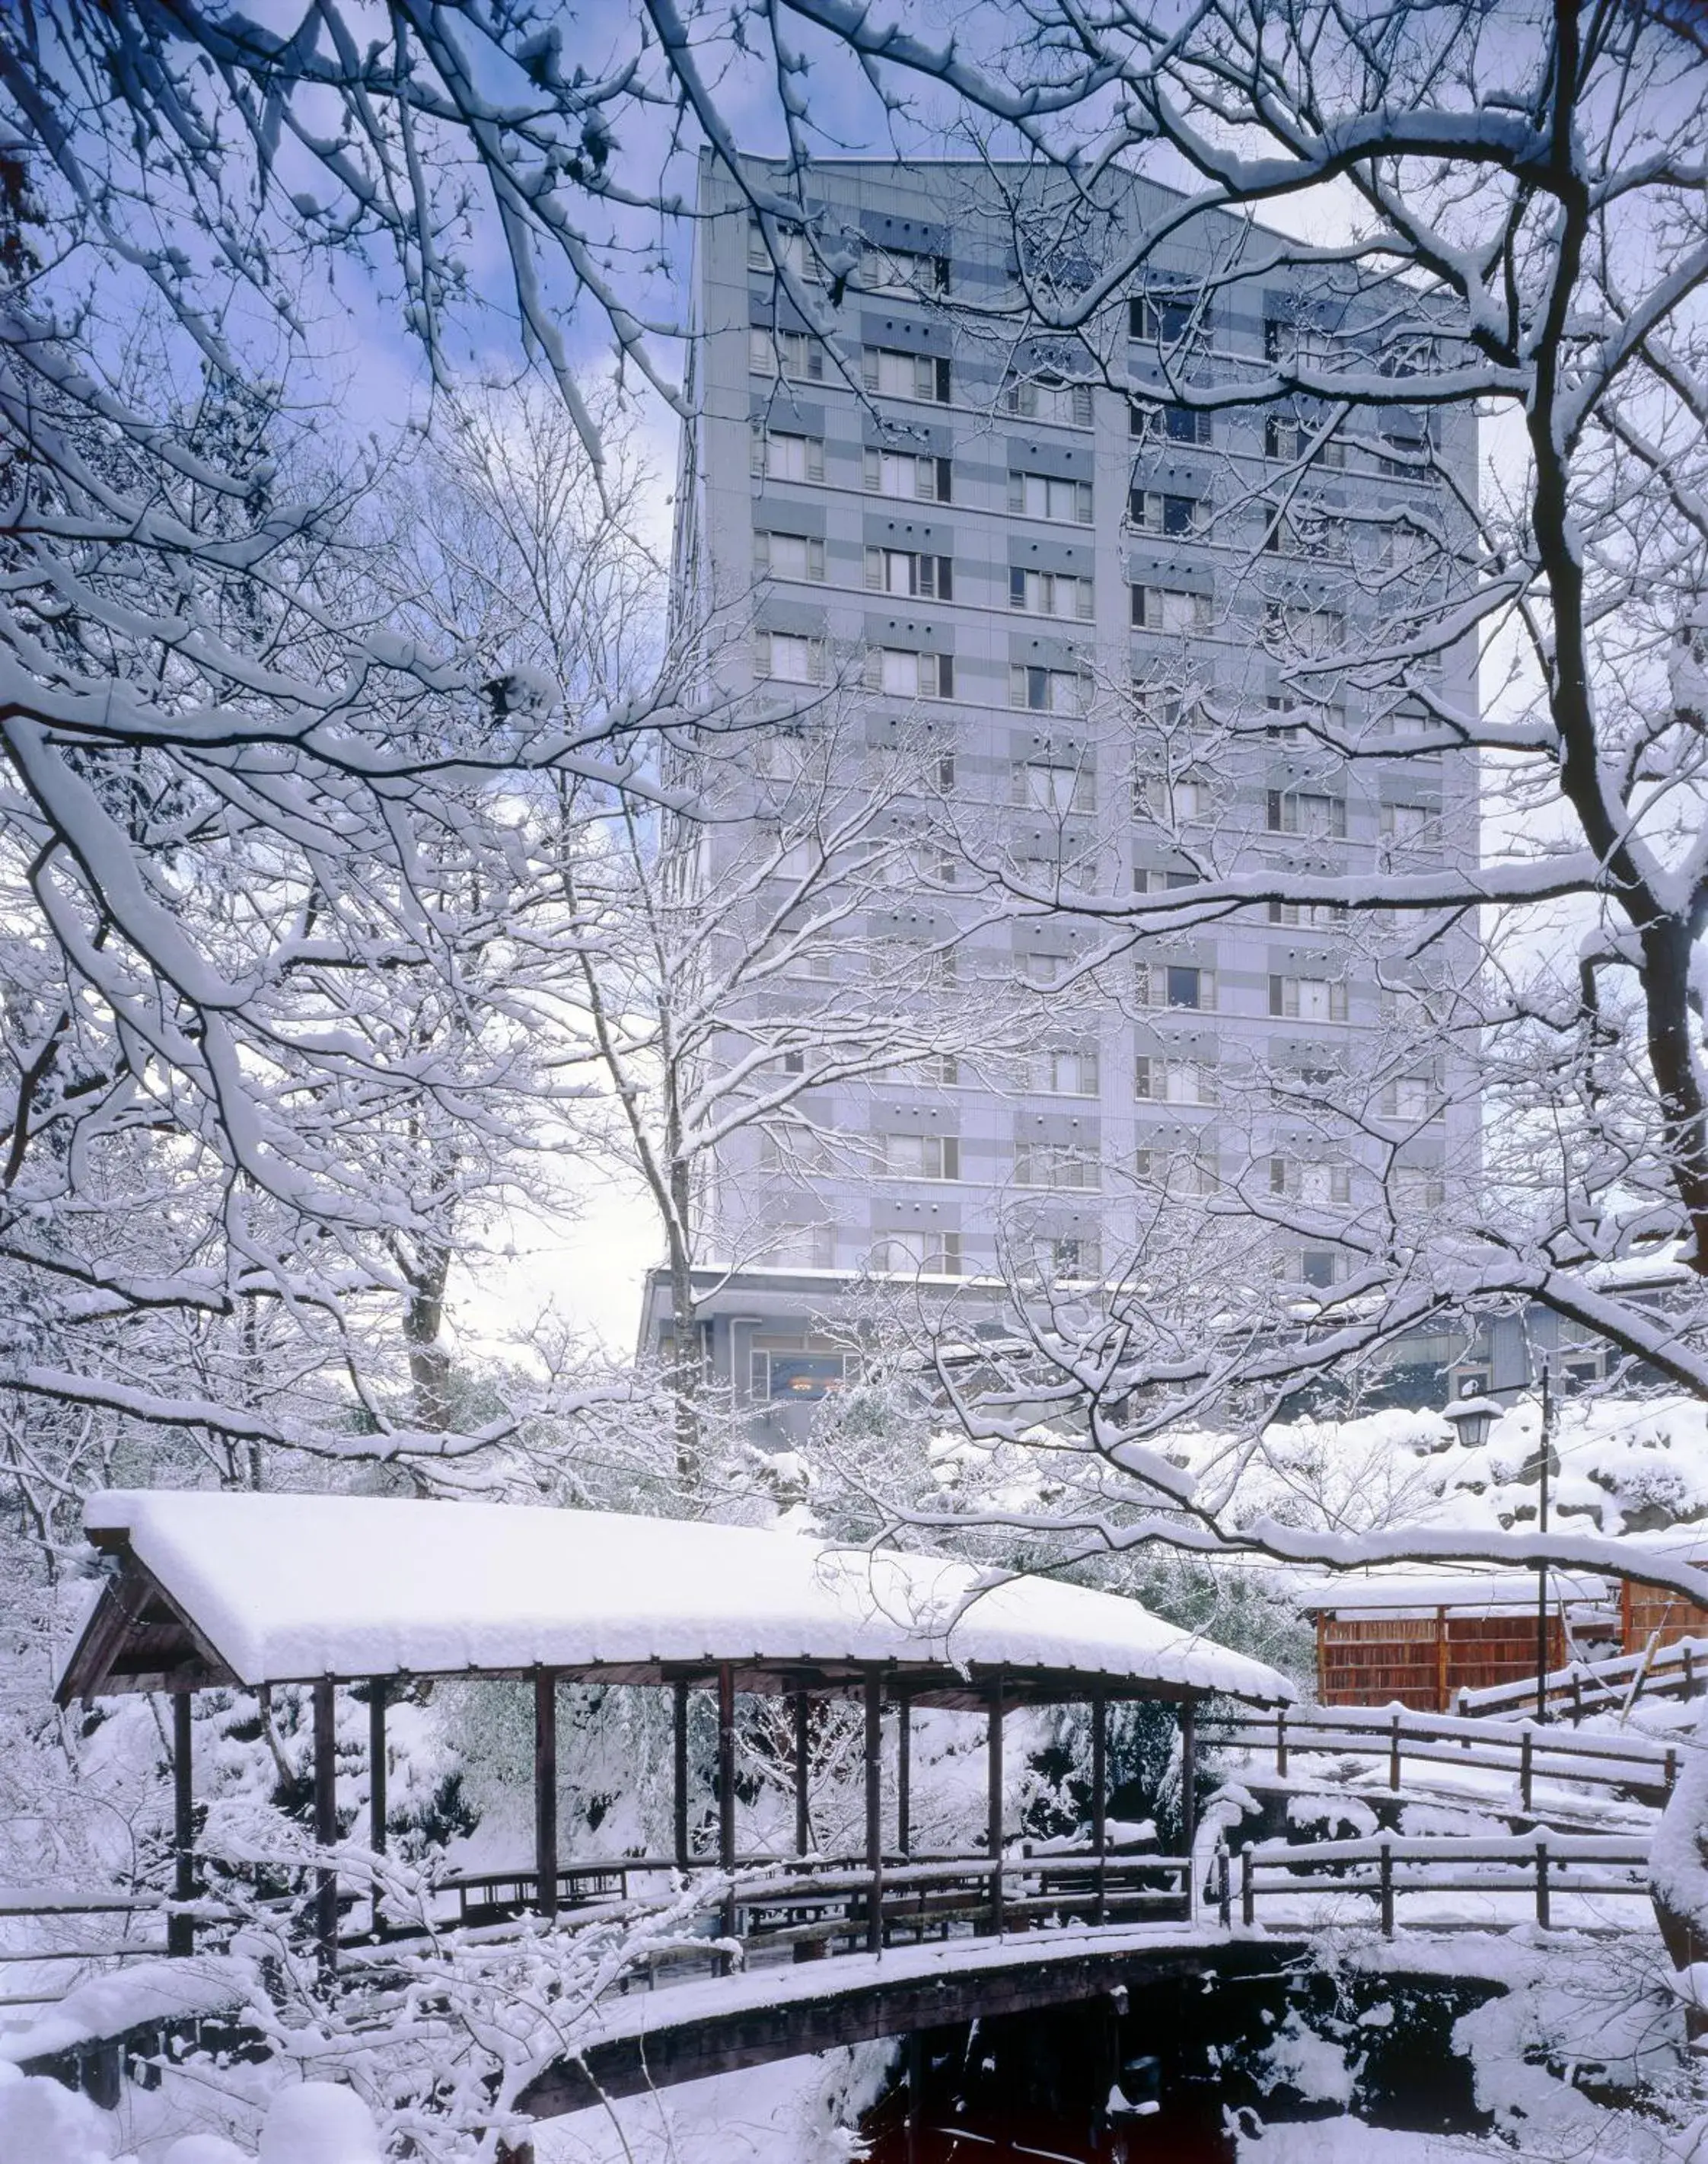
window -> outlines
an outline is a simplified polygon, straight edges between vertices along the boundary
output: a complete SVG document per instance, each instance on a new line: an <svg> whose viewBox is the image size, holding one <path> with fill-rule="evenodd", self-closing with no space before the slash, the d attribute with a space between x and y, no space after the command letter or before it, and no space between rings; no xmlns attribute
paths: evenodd
<svg viewBox="0 0 1708 2164"><path fill-rule="evenodd" d="M1212 628L1213 604L1210 596L1136 584L1130 588L1130 617L1133 627L1168 634L1202 633Z"/></svg>
<svg viewBox="0 0 1708 2164"><path fill-rule="evenodd" d="M817 339L802 331L771 331L757 325L749 328L749 368L752 372L797 381L822 381L824 372L823 347Z"/></svg>
<svg viewBox="0 0 1708 2164"><path fill-rule="evenodd" d="M1190 888L1200 883L1198 875L1190 869L1135 869L1133 875L1133 892L1162 894Z"/></svg>
<svg viewBox="0 0 1708 2164"><path fill-rule="evenodd" d="M1010 607L1013 610L1046 616L1088 620L1094 617L1094 586L1091 579L1073 575L1027 571L1018 566L1010 566Z"/></svg>
<svg viewBox="0 0 1708 2164"><path fill-rule="evenodd" d="M1136 400L1129 403L1129 433L1134 439L1151 443L1169 443L1206 446L1212 441L1211 412L1175 403L1157 403Z"/></svg>
<svg viewBox="0 0 1708 2164"><path fill-rule="evenodd" d="M862 353L862 381L865 390L882 396L949 404L951 395L950 363L947 359L868 346Z"/></svg>
<svg viewBox="0 0 1708 2164"><path fill-rule="evenodd" d="M1133 796L1133 818L1174 828L1206 817L1210 811L1210 792L1206 783L1193 778L1143 775L1135 778Z"/></svg>
<svg viewBox="0 0 1708 2164"><path fill-rule="evenodd" d="M1420 804L1385 803L1380 806L1380 830L1384 838L1395 848L1433 848L1440 840L1439 813L1434 807Z"/></svg>
<svg viewBox="0 0 1708 2164"><path fill-rule="evenodd" d="M774 228L773 244L768 248L763 228L758 218L749 218L748 233L748 268L769 273L775 266L783 267L807 282L822 282L819 265L812 251L806 232L799 228Z"/></svg>
<svg viewBox="0 0 1708 2164"><path fill-rule="evenodd" d="M1212 1010L1216 1004L1216 972L1196 964L1175 964L1141 959L1135 966L1135 990L1137 1002L1142 1007L1185 1010Z"/></svg>
<svg viewBox="0 0 1708 2164"><path fill-rule="evenodd" d="M761 631L754 634L754 674L757 678L805 685L822 683L824 676L824 644L821 638Z"/></svg>
<svg viewBox="0 0 1708 2164"><path fill-rule="evenodd" d="M1032 949L1018 958L1019 973L1028 984L1042 987L1054 986L1063 981L1074 965L1071 956ZM1049 877L1055 876L1054 868L1051 868Z"/></svg>
<svg viewBox="0 0 1708 2164"><path fill-rule="evenodd" d="M1380 473L1395 478L1426 479L1431 471L1432 434L1426 422L1417 418L1394 416L1383 423L1380 433L1381 454L1377 460Z"/></svg>
<svg viewBox="0 0 1708 2164"><path fill-rule="evenodd" d="M1292 606L1273 601L1265 604L1264 627L1267 641L1292 654L1317 657L1337 652L1345 644L1345 619L1339 612Z"/></svg>
<svg viewBox="0 0 1708 2164"><path fill-rule="evenodd" d="M1085 714L1090 703L1090 679L1082 672L1071 670L1057 670L1014 664L1010 669L1011 706L1027 711L1073 715Z"/></svg>
<svg viewBox="0 0 1708 2164"><path fill-rule="evenodd" d="M825 578L825 546L822 538L756 531L753 538L755 575L793 580L822 582Z"/></svg>
<svg viewBox="0 0 1708 2164"><path fill-rule="evenodd" d="M806 1054L804 1050L799 1048L787 1052L783 1056L780 1063L783 1073L791 1075L803 1075L806 1072Z"/></svg>
<svg viewBox="0 0 1708 2164"><path fill-rule="evenodd" d="M868 589L908 597L951 601L954 597L952 560L949 557L870 546L865 554L865 583Z"/></svg>
<svg viewBox="0 0 1708 2164"><path fill-rule="evenodd" d="M1093 1191L1101 1186L1101 1163L1096 1151L1079 1143L1030 1141L1015 1144L1014 1170L1016 1184L1021 1186Z"/></svg>
<svg viewBox="0 0 1708 2164"><path fill-rule="evenodd" d="M1397 1077L1385 1086L1381 1097L1382 1116L1408 1121L1426 1121L1438 1116L1442 1109L1432 1077L1424 1074Z"/></svg>
<svg viewBox="0 0 1708 2164"><path fill-rule="evenodd" d="M1171 287L1159 287L1129 299L1129 338L1164 344L1177 344L1192 328L1195 307L1199 306L1200 297L1196 293Z"/></svg>
<svg viewBox="0 0 1708 2164"><path fill-rule="evenodd" d="M1269 1163L1269 1183L1270 1194L1319 1206L1343 1205L1351 1203L1351 1167L1344 1163L1303 1161L1275 1155Z"/></svg>
<svg viewBox="0 0 1708 2164"><path fill-rule="evenodd" d="M1192 537L1208 529L1209 509L1206 500L1135 487L1129 491L1129 524L1142 530L1177 537Z"/></svg>
<svg viewBox="0 0 1708 2164"><path fill-rule="evenodd" d="M898 696L949 699L954 696L954 659L950 655L884 648L868 649L865 674L865 688Z"/></svg>
<svg viewBox="0 0 1708 2164"><path fill-rule="evenodd" d="M1034 378L1011 380L1005 386L1002 402L1007 412L1061 425L1090 427L1093 418L1091 386L1087 383L1068 383L1058 376L1044 376Z"/></svg>
<svg viewBox="0 0 1708 2164"><path fill-rule="evenodd" d="M1008 506L1010 512L1042 519L1088 524L1093 522L1092 487L1089 482L1010 470Z"/></svg>
<svg viewBox="0 0 1708 2164"><path fill-rule="evenodd" d="M952 752L940 754L937 762L936 780L938 788L945 793L953 791L956 783L956 769L955 756Z"/></svg>
<svg viewBox="0 0 1708 2164"><path fill-rule="evenodd" d="M864 453L864 484L866 491L890 496L949 502L952 488L951 462L949 458L895 452L868 447Z"/></svg>
<svg viewBox="0 0 1708 2164"><path fill-rule="evenodd" d="M1279 717L1267 725L1265 733L1269 740L1286 743L1301 743L1324 733L1331 736L1344 737L1346 721L1345 710L1338 706L1314 702L1302 702L1288 695L1270 695L1267 700L1267 710Z"/></svg>
<svg viewBox="0 0 1708 2164"><path fill-rule="evenodd" d="M822 439L770 431L761 426L754 428L750 440L750 470L754 475L776 480L805 482L822 482L824 476L824 449Z"/></svg>
<svg viewBox="0 0 1708 2164"><path fill-rule="evenodd" d="M1085 766L1038 760L1022 764L1015 769L1013 800L1030 809L1060 813L1072 811L1088 812L1095 807L1095 777Z"/></svg>
<svg viewBox="0 0 1708 2164"><path fill-rule="evenodd" d="M1270 833L1299 835L1316 839L1345 839L1347 833L1347 808L1344 798L1311 792L1270 790L1267 796L1267 827Z"/></svg>
<svg viewBox="0 0 1708 2164"><path fill-rule="evenodd" d="M1285 318L1268 318L1264 325L1265 359L1289 370L1306 367L1318 369L1331 366L1344 356L1345 349L1336 334L1308 323Z"/></svg>
<svg viewBox="0 0 1708 2164"><path fill-rule="evenodd" d="M760 1400L817 1402L843 1389L849 1377L848 1358L843 1354L757 1350L751 1354L753 1395ZM767 1259L772 1267L832 1268L832 1253L828 1227L812 1226L776 1228L777 1238Z"/></svg>
<svg viewBox="0 0 1708 2164"><path fill-rule="evenodd" d="M955 1054L944 1053L930 1055L917 1063L915 1070L922 1083L941 1087L955 1087L959 1081L959 1061Z"/></svg>
<svg viewBox="0 0 1708 2164"><path fill-rule="evenodd" d="M1189 1152L1142 1147L1134 1152L1133 1171L1139 1182L1159 1187L1172 1195L1206 1197L1216 1194L1221 1186L1219 1155L1212 1150Z"/></svg>
<svg viewBox="0 0 1708 2164"><path fill-rule="evenodd" d="M1265 420L1264 444L1266 457L1293 463L1315 462L1319 467L1337 469L1344 466L1344 446L1337 437L1326 433L1328 423L1303 422L1294 416L1270 416Z"/></svg>
<svg viewBox="0 0 1708 2164"><path fill-rule="evenodd" d="M1101 1246L1095 1236L1069 1235L1049 1238L1039 1248L1039 1263L1052 1279L1061 1282L1095 1280L1101 1273Z"/></svg>
<svg viewBox="0 0 1708 2164"><path fill-rule="evenodd" d="M1134 1095L1138 1101L1205 1106L1217 1102L1214 1068L1200 1062L1146 1053L1135 1057Z"/></svg>
<svg viewBox="0 0 1708 2164"><path fill-rule="evenodd" d="M772 1268L829 1269L834 1266L833 1232L829 1225L820 1223L780 1224L767 1229L763 1263ZM796 1397L822 1397L841 1384L841 1356L830 1356L834 1374L821 1361L817 1388L806 1389L795 1383L776 1388L776 1368L781 1356L770 1355L773 1368L773 1386L760 1395ZM804 1364L798 1356L790 1355L789 1359L797 1374Z"/></svg>
<svg viewBox="0 0 1708 2164"><path fill-rule="evenodd" d="M891 1174L921 1179L954 1181L959 1179L959 1155L958 1137L933 1134L891 1134L880 1137L884 1167Z"/></svg>
<svg viewBox="0 0 1708 2164"><path fill-rule="evenodd" d="M1327 928L1342 927L1347 922L1348 911L1343 904L1291 904L1273 900L1268 904L1268 922L1272 925L1292 927Z"/></svg>
<svg viewBox="0 0 1708 2164"><path fill-rule="evenodd" d="M918 1274L956 1277L963 1274L964 1266L962 1237L959 1231L942 1231L917 1234L891 1236L875 1243L869 1264L874 1272L910 1276Z"/></svg>
<svg viewBox="0 0 1708 2164"><path fill-rule="evenodd" d="M1334 1250L1304 1249L1300 1252L1297 1260L1296 1273L1299 1282L1311 1289L1324 1290L1331 1289L1345 1276L1345 1258Z"/></svg>
<svg viewBox="0 0 1708 2164"><path fill-rule="evenodd" d="M1445 1204L1445 1180L1440 1171L1432 1167L1401 1166L1392 1174L1392 1196L1396 1211L1433 1211L1441 1209Z"/></svg>
<svg viewBox="0 0 1708 2164"><path fill-rule="evenodd" d="M1348 526L1343 517L1295 508L1285 511L1265 507L1264 550L1318 561L1343 563L1349 559Z"/></svg>
<svg viewBox="0 0 1708 2164"><path fill-rule="evenodd" d="M951 266L948 257L887 246L868 245L861 258L858 278L861 288L868 292L925 296L946 293L950 288Z"/></svg>
<svg viewBox="0 0 1708 2164"><path fill-rule="evenodd" d="M1270 1016L1320 1022L1344 1022L1348 1018L1348 989L1344 980L1271 974L1269 980L1269 1010Z"/></svg>
<svg viewBox="0 0 1708 2164"><path fill-rule="evenodd" d="M1036 1086L1042 1094L1078 1098L1096 1098L1099 1093L1099 1055L1094 1051L1051 1051L1040 1055L1036 1064Z"/></svg>

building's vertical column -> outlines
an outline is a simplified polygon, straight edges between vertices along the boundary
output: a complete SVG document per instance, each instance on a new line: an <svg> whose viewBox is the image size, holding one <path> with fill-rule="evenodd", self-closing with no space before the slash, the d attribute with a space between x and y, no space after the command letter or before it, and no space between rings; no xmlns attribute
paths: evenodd
<svg viewBox="0 0 1708 2164"><path fill-rule="evenodd" d="M558 1796L557 1673L542 1667L534 1673L534 1798L536 1904L539 1915L548 1919L555 1918L558 1904Z"/></svg>
<svg viewBox="0 0 1708 2164"><path fill-rule="evenodd" d="M187 1689L172 1694L172 1739L174 1900L181 1904L194 1900L197 1890L194 1851L194 1819L192 1746L193 1694ZM174 1915L168 1920L167 1951L173 1956L189 1956L194 1950L195 1923L188 1915Z"/></svg>
<svg viewBox="0 0 1708 2164"><path fill-rule="evenodd" d="M376 1677L370 1680L368 1704L369 1721L368 1751L369 1779L369 1846L375 1858L384 1855L387 1847L388 1768L386 1731L388 1679ZM377 1937L382 1927L382 1896L377 1869L372 1877L371 1903L372 1931Z"/></svg>
<svg viewBox="0 0 1708 2164"><path fill-rule="evenodd" d="M898 1851L904 1858L911 1856L911 1789L912 1715L910 1701L905 1692L898 1692L896 1700L896 1820Z"/></svg>
<svg viewBox="0 0 1708 2164"><path fill-rule="evenodd" d="M1190 1858L1196 1830L1196 1703L1191 1698L1182 1700L1180 1715L1180 1812L1182 1853Z"/></svg>
<svg viewBox="0 0 1708 2164"><path fill-rule="evenodd" d="M312 1711L314 1839L318 1848L328 1853L337 1842L335 1728L335 1685L330 1678L323 1678L313 1683ZM339 1910L337 1869L329 1863L323 1863L317 1872L314 1928L321 1967L327 1972L337 1964Z"/></svg>

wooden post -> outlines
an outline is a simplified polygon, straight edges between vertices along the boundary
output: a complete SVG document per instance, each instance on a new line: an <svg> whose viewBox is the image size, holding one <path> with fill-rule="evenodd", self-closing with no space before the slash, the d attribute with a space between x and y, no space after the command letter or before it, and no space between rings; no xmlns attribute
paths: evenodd
<svg viewBox="0 0 1708 2164"><path fill-rule="evenodd" d="M1254 1851L1253 1844L1248 1841L1243 1845L1242 1854L1241 1909L1243 1926L1248 1929L1254 1927L1255 1916Z"/></svg>
<svg viewBox="0 0 1708 2164"><path fill-rule="evenodd" d="M1391 1843L1383 1841L1380 1851L1380 1891L1382 1936L1391 1940L1395 1932L1395 1897Z"/></svg>
<svg viewBox="0 0 1708 2164"><path fill-rule="evenodd" d="M1447 1611L1444 1606L1437 1607L1436 1620L1437 1710L1444 1713L1448 1710L1450 1703L1449 1654Z"/></svg>
<svg viewBox="0 0 1708 2164"><path fill-rule="evenodd" d="M866 1866L869 1880L866 1944L869 1952L880 1952L882 1946L883 1856L881 1804L883 1677L881 1669L875 1665L867 1668L865 1681L865 1744L864 1757Z"/></svg>
<svg viewBox="0 0 1708 2164"><path fill-rule="evenodd" d="M724 1899L723 1925L724 1936L734 1937L737 1917L733 1882L737 1862L734 1725L735 1722L734 1670L728 1662L720 1664L717 1670L717 1762L719 1828L719 1867L732 1881Z"/></svg>
<svg viewBox="0 0 1708 2164"><path fill-rule="evenodd" d="M1275 1765L1277 1778L1287 1778L1289 1763L1286 1725L1286 1709L1284 1704L1276 1710Z"/></svg>
<svg viewBox="0 0 1708 2164"><path fill-rule="evenodd" d="M1401 1711L1396 1708L1390 1717L1390 1791L1397 1792L1401 1785Z"/></svg>
<svg viewBox="0 0 1708 2164"><path fill-rule="evenodd" d="M1181 1830L1183 1854L1190 1858L1196 1830L1196 1703L1190 1698L1182 1700L1180 1715L1180 1728L1181 1754Z"/></svg>
<svg viewBox="0 0 1708 2164"><path fill-rule="evenodd" d="M1527 1813L1532 1809L1533 1789L1533 1761L1532 1731L1527 1723L1521 1736L1520 1752L1520 1782L1521 1806Z"/></svg>
<svg viewBox="0 0 1708 2164"><path fill-rule="evenodd" d="M1217 1854L1217 1894L1218 1921L1221 1929L1225 1931L1231 1930L1231 1859L1225 1841L1218 1844Z"/></svg>
<svg viewBox="0 0 1708 2164"><path fill-rule="evenodd" d="M796 1854L803 1857L810 1853L812 1846L809 1788L811 1699L805 1689L797 1691L794 1699L793 1773L796 1825L795 1841Z"/></svg>
<svg viewBox="0 0 1708 2164"><path fill-rule="evenodd" d="M1091 1745L1091 1828L1093 1851L1097 1860L1096 1885L1093 1921L1100 1925L1106 1920L1107 1792L1107 1693L1100 1686L1094 1690L1091 1701L1092 1725Z"/></svg>
<svg viewBox="0 0 1708 2164"><path fill-rule="evenodd" d="M173 1899L180 1903L193 1900L196 1894L192 1763L192 1693L181 1690L172 1694L172 1764L174 1814L173 1852L174 1856ZM170 1917L167 1930L167 1951L175 1957L193 1954L196 1927L193 1919L187 1915Z"/></svg>
<svg viewBox="0 0 1708 2164"><path fill-rule="evenodd" d="M1539 1841L1536 1848L1536 1919L1538 1927L1544 1930L1551 1929L1551 1914L1548 1854L1546 1841Z"/></svg>
<svg viewBox="0 0 1708 2164"><path fill-rule="evenodd" d="M1684 1697L1688 1700L1696 1696L1693 1647L1690 1641L1685 1641L1681 1652L1684 1680Z"/></svg>
<svg viewBox="0 0 1708 2164"><path fill-rule="evenodd" d="M555 1670L542 1668L534 1672L534 1778L536 1906L539 1914L549 1920L556 1917L558 1901L557 1736L557 1677Z"/></svg>
<svg viewBox="0 0 1708 2164"><path fill-rule="evenodd" d="M369 1702L369 1846L376 1855L386 1854L387 1840L387 1787L388 1768L386 1739L387 1680L381 1677L371 1679Z"/></svg>
<svg viewBox="0 0 1708 2164"><path fill-rule="evenodd" d="M690 1866L688 1826L688 1731L689 1684L686 1679L677 1679L673 1685L672 1778L673 1785L673 1842L676 1868L686 1874Z"/></svg>
<svg viewBox="0 0 1708 2164"><path fill-rule="evenodd" d="M1574 1663L1571 1678L1573 1700L1572 1722L1574 1728L1581 1725L1584 1711L1581 1674Z"/></svg>
<svg viewBox="0 0 1708 2164"><path fill-rule="evenodd" d="M313 1685L313 1806L315 1841L323 1850L329 1850L338 1839L335 1779L335 1705L334 1682L323 1678ZM321 1967L328 1972L336 1967L338 1954L338 1880L336 1869L324 1865L317 1872L314 1929Z"/></svg>
<svg viewBox="0 0 1708 2164"><path fill-rule="evenodd" d="M1003 1691L1000 1675L991 1686L987 1730L987 1843L991 1862L991 1932L1000 1936L1003 1928Z"/></svg>
<svg viewBox="0 0 1708 2164"><path fill-rule="evenodd" d="M911 1704L905 1692L899 1690L896 1695L896 1811L898 1852L905 1858L911 1856Z"/></svg>

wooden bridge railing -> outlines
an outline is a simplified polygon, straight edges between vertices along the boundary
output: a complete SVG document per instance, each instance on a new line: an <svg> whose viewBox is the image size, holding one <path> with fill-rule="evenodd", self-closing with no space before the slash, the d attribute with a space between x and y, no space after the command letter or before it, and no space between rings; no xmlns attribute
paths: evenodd
<svg viewBox="0 0 1708 2164"><path fill-rule="evenodd" d="M1660 1647L1593 1662L1574 1662L1548 1673L1543 1679L1547 1704L1566 1714L1575 1725L1589 1713L1633 1703L1642 1696L1694 1698L1708 1683L1708 1640L1685 1638ZM1537 1691L1533 1680L1457 1693L1455 1708L1461 1717L1508 1714L1536 1704Z"/></svg>
<svg viewBox="0 0 1708 2164"><path fill-rule="evenodd" d="M1539 1928L1553 1928L1553 1900L1562 1896L1645 1898L1647 1892L1648 1844L1615 1837L1572 1836L1550 1831L1494 1841L1449 1836L1388 1837L1294 1846L1276 1842L1244 1845L1238 1856L1237 1897L1241 1924L1249 1929L1259 1922L1259 1904L1348 1894L1367 1898L1375 1903L1384 1936L1395 1935L1396 1900L1404 1894L1527 1894ZM1234 1862L1224 1846L1217 1857L1217 1905L1222 1928L1230 1928L1236 1895Z"/></svg>
<svg viewBox="0 0 1708 2164"><path fill-rule="evenodd" d="M1404 1761L1432 1761L1509 1772L1517 1779L1523 1809L1532 1808L1534 1783L1538 1777L1629 1791L1663 1799L1671 1794L1677 1773L1677 1750L1644 1738L1586 1736L1535 1725L1421 1713L1395 1708L1279 1709L1274 1715L1237 1715L1216 1732L1226 1745L1272 1753L1278 1775L1285 1778L1293 1756L1364 1754L1386 1758L1390 1788L1401 1788Z"/></svg>

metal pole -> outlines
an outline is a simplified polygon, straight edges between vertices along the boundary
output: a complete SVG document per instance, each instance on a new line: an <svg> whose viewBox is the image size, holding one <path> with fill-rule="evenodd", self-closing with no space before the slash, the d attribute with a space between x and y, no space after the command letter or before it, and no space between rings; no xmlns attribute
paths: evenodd
<svg viewBox="0 0 1708 2164"><path fill-rule="evenodd" d="M673 1831L676 1868L686 1874L690 1864L688 1835L688 1730L689 1684L681 1678L673 1684Z"/></svg>
<svg viewBox="0 0 1708 2164"><path fill-rule="evenodd" d="M896 1796L897 1850L903 1857L911 1856L911 1704L905 1693L896 1694L897 1731L896 1736Z"/></svg>
<svg viewBox="0 0 1708 2164"><path fill-rule="evenodd" d="M794 1784L796 1820L796 1849L798 1856L810 1854L812 1846L810 1807L810 1731L811 1699L804 1689L796 1694L794 1703Z"/></svg>
<svg viewBox="0 0 1708 2164"><path fill-rule="evenodd" d="M1003 1692L1000 1675L991 1685L987 1727L987 1842L991 1862L991 1930L1000 1936L1003 1927Z"/></svg>
<svg viewBox="0 0 1708 2164"><path fill-rule="evenodd" d="M736 1867L735 1720L735 1687L733 1665L720 1663L717 1672L717 1762L719 1828L719 1867L732 1881L724 1899L723 1926L724 1936L734 1936L737 1911L732 1883Z"/></svg>
<svg viewBox="0 0 1708 2164"><path fill-rule="evenodd" d="M1546 1561L1537 1562L1538 1594L1537 1626L1537 1720L1544 1723L1548 1720L1548 1583ZM1544 1357L1541 1370L1542 1403L1541 1456L1538 1519L1538 1531L1544 1537L1548 1531L1549 1473L1553 1425L1550 1364Z"/></svg>
<svg viewBox="0 0 1708 2164"><path fill-rule="evenodd" d="M334 1686L331 1679L320 1679L313 1685L313 1794L315 1841L323 1850L330 1850L338 1839L335 1780L335 1714ZM335 1868L323 1867L318 1871L315 1906L315 1932L321 1967L328 1971L336 1967L338 1952L338 1878Z"/></svg>
<svg viewBox="0 0 1708 2164"><path fill-rule="evenodd" d="M866 1941L868 1951L880 1952L882 1946L883 1861L881 1804L881 1723L885 1683L880 1668L870 1667L865 1680L865 1783L866 1865L869 1880Z"/></svg>
<svg viewBox="0 0 1708 2164"><path fill-rule="evenodd" d="M174 1900L190 1902L196 1895L192 1771L192 1694L181 1690L172 1695L172 1762L174 1809ZM188 1956L194 1951L195 1923L189 1916L171 1916L168 1921L168 1952L174 1956Z"/></svg>
<svg viewBox="0 0 1708 2164"><path fill-rule="evenodd" d="M538 1911L548 1920L555 1917L558 1904L557 1738L557 1677L554 1670L540 1668L534 1673L535 1856Z"/></svg>

